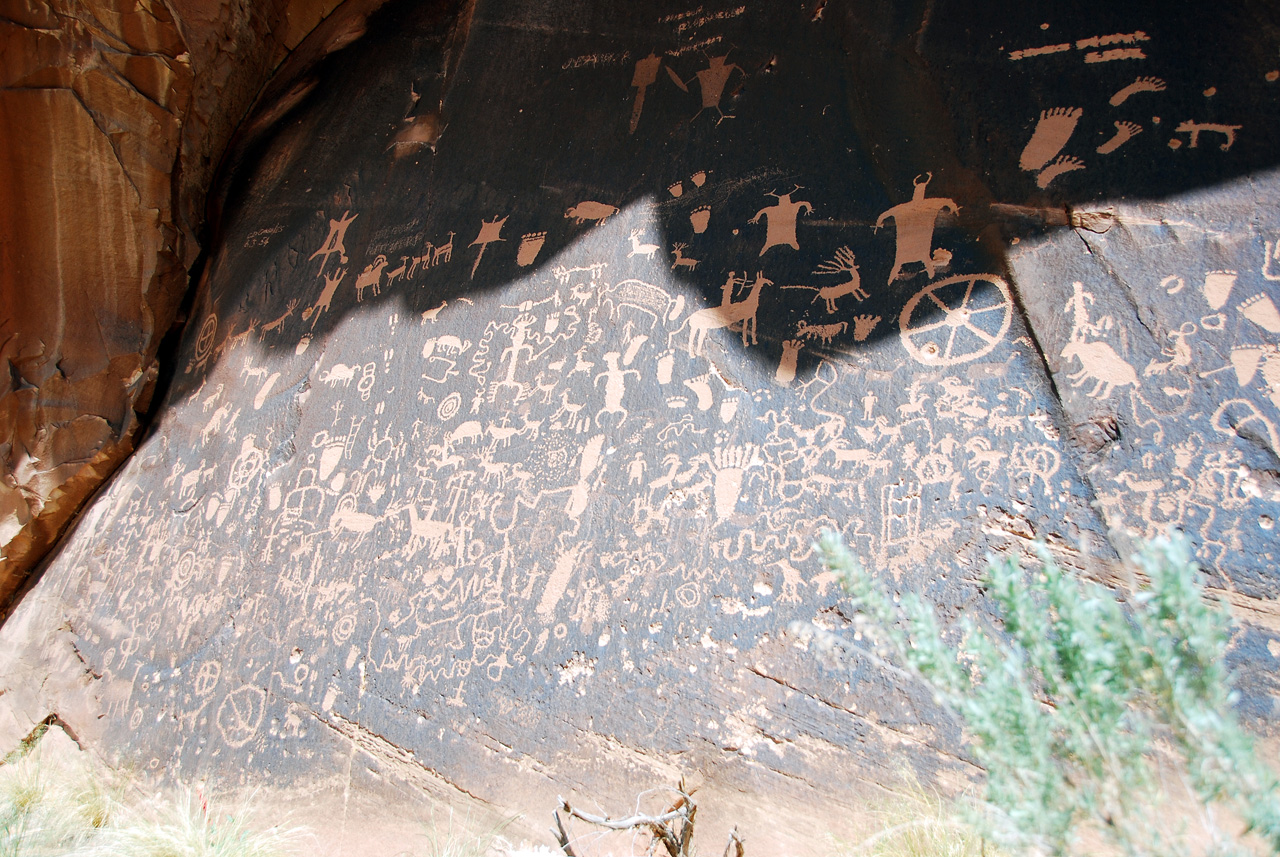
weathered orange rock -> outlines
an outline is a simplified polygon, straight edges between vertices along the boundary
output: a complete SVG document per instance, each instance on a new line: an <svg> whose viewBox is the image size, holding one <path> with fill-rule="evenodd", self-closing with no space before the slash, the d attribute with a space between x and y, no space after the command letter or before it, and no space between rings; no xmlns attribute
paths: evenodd
<svg viewBox="0 0 1280 857"><path fill-rule="evenodd" d="M161 339L175 321L199 247L206 193L222 150L271 71L337 4L336 0L302 0L247 4L180 0L169 5L155 0L5 0L0 19L0 196L10 203L0 207L0 355L8 364L0 385L0 606L7 602L83 501L129 452L158 374L156 358Z"/></svg>

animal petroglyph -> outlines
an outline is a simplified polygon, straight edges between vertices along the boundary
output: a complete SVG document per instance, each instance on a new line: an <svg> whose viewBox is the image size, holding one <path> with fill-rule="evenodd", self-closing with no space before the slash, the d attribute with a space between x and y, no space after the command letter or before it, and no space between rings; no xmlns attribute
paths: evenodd
<svg viewBox="0 0 1280 857"><path fill-rule="evenodd" d="M652 260L655 253L660 249L659 245L650 243L641 243L640 239L643 234L643 230L632 230L629 235L629 239L631 246L631 251L627 254L628 258L638 255L642 255Z"/></svg>
<svg viewBox="0 0 1280 857"><path fill-rule="evenodd" d="M742 343L745 348L750 337L750 344L756 343L756 317L758 310L760 292L764 285L772 285L772 281L768 280L759 272L746 299L740 302L726 304L697 311L689 316L686 321L689 331L688 352L690 356L701 356L704 348L707 334L710 330L725 328L737 324L742 324Z"/></svg>
<svg viewBox="0 0 1280 857"><path fill-rule="evenodd" d="M594 201L583 201L565 211L564 217L573 219L576 225L581 225L589 220L594 221L599 225L604 223L610 217L618 213L617 207Z"/></svg>
<svg viewBox="0 0 1280 857"><path fill-rule="evenodd" d="M389 263L384 255L379 254L372 263L365 268L357 277L355 282L356 296L357 302L362 301L365 289L372 287L374 297L379 294L382 271Z"/></svg>
<svg viewBox="0 0 1280 857"><path fill-rule="evenodd" d="M1234 143L1236 138L1236 132L1243 126L1212 123L1201 123L1188 120L1181 123L1175 128L1175 133L1185 133L1189 135L1189 148L1198 148L1200 134L1205 132L1222 134L1225 138L1219 147L1221 151L1228 151ZM1182 144L1181 140L1174 138L1169 144L1171 148L1179 148Z"/></svg>
<svg viewBox="0 0 1280 857"><path fill-rule="evenodd" d="M311 318L313 329L321 313L330 310L332 300L337 288L346 275L347 270L342 268L333 273L324 275L325 285L317 301L311 306L303 310L302 319Z"/></svg>
<svg viewBox="0 0 1280 857"><path fill-rule="evenodd" d="M829 343L847 329L847 322L819 325L810 325L807 321L802 319L797 323L796 336L802 339L819 340L825 345Z"/></svg>
<svg viewBox="0 0 1280 857"><path fill-rule="evenodd" d="M1076 341L1067 343L1060 355L1068 360L1078 359L1082 369L1068 375L1073 387L1079 387L1091 380L1096 386L1086 395L1099 399L1107 399L1116 386L1137 386L1139 382L1135 371L1108 343Z"/></svg>
<svg viewBox="0 0 1280 857"><path fill-rule="evenodd" d="M678 268L686 268L691 271L695 270L699 262L699 260L684 256L684 250L688 248L688 243L675 243L671 252L675 258L669 270L674 271Z"/></svg>
<svg viewBox="0 0 1280 857"><path fill-rule="evenodd" d="M833 259L822 263L812 272L817 275L830 275L845 276L845 281L836 285L819 288L814 300L821 299L825 301L827 313L833 314L837 311L836 300L847 295L853 296L859 302L869 297L869 293L861 286L859 271L854 253L846 246L838 248Z"/></svg>

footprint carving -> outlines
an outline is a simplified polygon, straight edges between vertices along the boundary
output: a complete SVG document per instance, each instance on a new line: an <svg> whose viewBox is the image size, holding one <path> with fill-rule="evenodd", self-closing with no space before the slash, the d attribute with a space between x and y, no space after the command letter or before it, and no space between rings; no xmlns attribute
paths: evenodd
<svg viewBox="0 0 1280 857"><path fill-rule="evenodd" d="M1082 108L1053 108L1041 112L1040 117L1032 136L1021 154L1020 165L1023 170L1033 172L1041 170L1061 151L1073 133L1083 113Z"/></svg>
<svg viewBox="0 0 1280 857"><path fill-rule="evenodd" d="M1059 176L1067 172L1078 170L1086 168L1084 162L1072 156L1060 156L1037 175L1037 184L1041 189L1046 188Z"/></svg>
<svg viewBox="0 0 1280 857"><path fill-rule="evenodd" d="M1118 149L1143 130L1141 126L1129 121L1114 121L1116 133L1095 150L1100 154L1110 154Z"/></svg>
<svg viewBox="0 0 1280 857"><path fill-rule="evenodd" d="M1157 92L1166 90L1166 82L1160 78L1152 77L1138 77L1134 82L1117 91L1111 98L1109 102L1112 106L1119 106L1131 96L1141 92Z"/></svg>

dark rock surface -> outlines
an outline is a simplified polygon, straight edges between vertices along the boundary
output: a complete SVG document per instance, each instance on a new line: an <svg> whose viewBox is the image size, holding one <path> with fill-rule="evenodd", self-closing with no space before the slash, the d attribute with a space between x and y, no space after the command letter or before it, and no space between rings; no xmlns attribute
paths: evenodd
<svg viewBox="0 0 1280 857"><path fill-rule="evenodd" d="M1280 389L1280 230L1274 173L1280 80L1276 14L1269 6L1038 7L1009 3L850 4L481 3L458 18L402 1L370 17L367 34L310 70L318 83L242 148L161 423L90 510L3 631L10 718L36 717L53 708L88 736L173 776L245 781L376 775L430 793L457 790L497 805L534 809L552 793L578 791L621 806L637 791L700 770L757 842L813 843L867 781L887 781L903 766L949 784L973 775L957 730L920 691L867 660L839 669L820 661L785 630L797 618L842 630L841 596L809 547L818 527L833 526L891 584L937 600L944 618L990 610L975 582L986 552L1027 552L1037 538L1082 574L1113 581L1117 553L1172 524L1191 534L1213 582L1249 624L1236 649L1249 721L1266 732L1275 721L1275 519L1280 508L1276 391Z"/></svg>

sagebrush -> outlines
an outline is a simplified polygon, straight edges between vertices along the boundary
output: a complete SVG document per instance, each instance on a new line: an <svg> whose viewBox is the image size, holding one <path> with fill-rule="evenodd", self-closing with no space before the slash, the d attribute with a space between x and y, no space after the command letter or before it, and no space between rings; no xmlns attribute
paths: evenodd
<svg viewBox="0 0 1280 857"><path fill-rule="evenodd" d="M1127 854L1240 853L1261 848L1280 854L1280 807L1274 774L1258 757L1231 709L1235 700L1224 661L1232 622L1225 606L1207 597L1187 539L1175 535L1150 542L1132 561L1145 585L1126 595L1066 573L1043 545L1038 551L1040 567L1027 575L1013 557L990 559L983 582L1003 621L997 628L964 617L944 635L930 605L912 592L891 598L832 532L825 532L817 544L824 562L852 596L862 631L880 650L875 655L893 658L931 686L938 701L961 720L988 781L977 822L987 836L1011 848L1063 855L1087 829ZM1156 811L1172 792L1192 796L1199 812L1178 820Z"/></svg>

